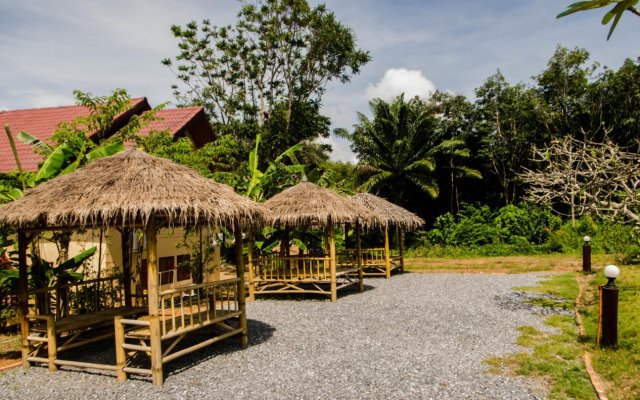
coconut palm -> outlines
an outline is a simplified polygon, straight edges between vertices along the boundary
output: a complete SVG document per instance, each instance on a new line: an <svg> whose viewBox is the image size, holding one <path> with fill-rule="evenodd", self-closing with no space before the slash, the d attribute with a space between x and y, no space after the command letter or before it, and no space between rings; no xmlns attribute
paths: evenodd
<svg viewBox="0 0 640 400"><path fill-rule="evenodd" d="M365 178L362 189L369 192L377 192L399 204L406 190L413 189L432 198L437 197L439 192L434 175L435 163L430 151L434 146L433 137L436 121L433 108L418 98L405 102L403 94L388 102L378 99L369 102L374 119L370 119L362 113L358 113L358 122L352 135L343 131L337 132L352 141L351 147L359 159L359 168Z"/></svg>

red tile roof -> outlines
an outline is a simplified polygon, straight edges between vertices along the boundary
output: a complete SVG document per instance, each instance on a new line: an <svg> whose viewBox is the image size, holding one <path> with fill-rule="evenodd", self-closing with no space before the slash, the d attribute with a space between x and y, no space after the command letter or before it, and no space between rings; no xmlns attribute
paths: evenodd
<svg viewBox="0 0 640 400"><path fill-rule="evenodd" d="M146 136L153 132L158 132L167 130L169 134L174 135L178 134L199 112L203 111L203 107L181 107L183 108L169 109L163 109L156 111L156 119L141 129L137 134L141 136Z"/></svg>
<svg viewBox="0 0 640 400"><path fill-rule="evenodd" d="M17 169L8 138L4 130L5 125L9 126L13 135L18 153L23 169L30 171L37 171L38 164L43 158L34 152L31 146L21 143L16 137L20 131L25 131L50 144L50 138L58 125L63 122L71 122L77 117L89 115L90 110L82 106L62 106L58 107L27 109L20 110L0 111L0 167L0 172L6 172ZM143 109L150 109L145 97L132 99L131 109L121 114L123 117L135 109L139 108Z"/></svg>

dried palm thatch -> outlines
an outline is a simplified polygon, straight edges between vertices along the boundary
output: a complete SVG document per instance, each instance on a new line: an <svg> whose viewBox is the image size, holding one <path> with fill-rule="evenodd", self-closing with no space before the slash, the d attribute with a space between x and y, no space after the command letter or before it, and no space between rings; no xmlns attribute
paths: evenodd
<svg viewBox="0 0 640 400"><path fill-rule="evenodd" d="M232 188L201 176L191 169L161 158L151 156L139 150L131 149L119 154L98 160L69 174L58 177L26 192L23 198L0 207L0 223L20 228L67 227L79 227L109 225L145 224L151 218L156 218L161 223L169 225L184 225L192 223L207 223L217 225L229 225L237 222L243 225L261 225L265 220L264 208L247 198L235 193Z"/></svg>
<svg viewBox="0 0 640 400"><path fill-rule="evenodd" d="M309 182L302 182L297 185L289 188L274 196L263 204L268 210L268 217L273 225L300 226L328 226L336 224L360 222L364 226L374 226L382 224L382 220L377 214L341 195L329 189L321 187Z"/></svg>
<svg viewBox="0 0 640 400"><path fill-rule="evenodd" d="M423 225L424 224L424 220L407 210L387 200L369 193L360 193L352 197L353 201L364 206L369 209L375 212L382 217L385 225L395 226L404 230L414 230Z"/></svg>

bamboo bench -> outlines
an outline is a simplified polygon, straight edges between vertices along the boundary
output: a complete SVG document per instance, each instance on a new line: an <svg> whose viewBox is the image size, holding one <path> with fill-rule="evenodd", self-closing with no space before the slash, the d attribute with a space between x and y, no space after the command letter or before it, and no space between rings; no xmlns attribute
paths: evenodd
<svg viewBox="0 0 640 400"><path fill-rule="evenodd" d="M243 335L243 329L228 325L227 321L239 317L243 314L238 305L238 293L239 278L193 285L164 291L159 296L160 316L144 316L138 319L128 319L118 315L115 319L116 360L116 371L118 380L126 380L131 373L152 376L153 370L132 366L135 355L142 354L152 357L157 350L162 365L182 356L198 350L219 341L235 335ZM188 334L210 326L216 326L222 329L221 333L180 350L175 350L179 344ZM158 333L160 349L154 349L154 337Z"/></svg>
<svg viewBox="0 0 640 400"><path fill-rule="evenodd" d="M147 309L143 307L118 307L85 314L73 315L56 320L55 315L34 315L27 318L29 333L22 347L27 346L29 355L26 359L27 362L40 362L48 364L50 371L56 371L58 366L73 366L77 367L115 370L115 366L59 359L58 353L106 339L113 336L113 323L115 317L131 317L143 314ZM38 355L44 350L48 351L46 358Z"/></svg>

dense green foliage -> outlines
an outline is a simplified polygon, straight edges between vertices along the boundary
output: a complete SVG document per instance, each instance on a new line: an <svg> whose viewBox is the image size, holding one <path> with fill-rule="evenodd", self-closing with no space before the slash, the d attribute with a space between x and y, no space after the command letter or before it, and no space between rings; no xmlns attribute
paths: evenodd
<svg viewBox="0 0 640 400"><path fill-rule="evenodd" d="M584 243L583 236L590 236L592 249L595 253L607 253L612 255L617 262L631 263L640 261L640 236L637 228L629 225L600 221L596 222L587 216L576 221L575 225L569 222L564 222L547 208L528 203L506 205L496 210L480 204L464 205L456 216L448 212L437 217L431 229L419 232L411 236L411 256L445 257L492 256L503 256L519 254L570 253L580 252Z"/></svg>
<svg viewBox="0 0 640 400"><path fill-rule="evenodd" d="M304 0L264 0L256 2L244 1L235 24L219 27L206 20L199 24L193 21L183 26L172 25L171 31L179 41L179 52L175 59L164 59L162 63L172 69L180 84L173 87L176 98L183 104L203 105L218 129L233 135L239 140L252 142L258 132L265 140L260 152L261 159L272 160L283 150L304 141L310 141L329 134L329 118L320 114L322 98L328 83L335 80L345 83L370 59L368 53L357 47L355 36L349 27L345 26L322 4L312 7Z"/></svg>
<svg viewBox="0 0 640 400"><path fill-rule="evenodd" d="M464 96L437 92L427 100L415 99L386 101L378 99L371 102L372 118L361 115L353 132L341 133L352 140L352 149L360 160L359 174L360 184L406 207L422 216L430 223L446 212L457 213L460 203L481 203L493 209L527 200L528 185L520 176L526 169L537 170L543 165L533 160L533 145L540 149L566 137L599 143L606 139L628 151L638 152L640 143L640 59L627 59L619 69L615 70L592 63L586 50L558 47L543 71L534 77L530 83L511 83L499 70L476 89L474 102ZM557 211L566 211L567 204L557 200L554 204L543 204ZM419 181L411 173L419 171Z"/></svg>

